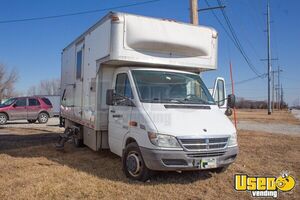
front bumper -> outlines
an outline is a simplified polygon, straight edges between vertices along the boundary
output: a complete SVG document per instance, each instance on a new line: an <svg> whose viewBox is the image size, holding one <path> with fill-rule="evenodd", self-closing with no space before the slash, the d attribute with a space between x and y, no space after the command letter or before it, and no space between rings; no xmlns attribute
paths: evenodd
<svg viewBox="0 0 300 200"><path fill-rule="evenodd" d="M140 147L141 152L145 163L148 168L152 170L163 171L172 171L195 170L200 170L197 164L198 161L205 157L212 157L216 158L217 168L226 166L230 164L235 160L238 153L238 146L234 147L225 148L222 152L218 151L209 151L205 152L191 151L185 151L157 150Z"/></svg>

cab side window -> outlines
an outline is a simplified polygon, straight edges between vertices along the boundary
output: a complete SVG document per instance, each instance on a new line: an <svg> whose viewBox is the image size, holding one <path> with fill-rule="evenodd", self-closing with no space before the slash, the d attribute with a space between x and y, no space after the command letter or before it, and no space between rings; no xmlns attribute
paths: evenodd
<svg viewBox="0 0 300 200"><path fill-rule="evenodd" d="M76 79L81 79L82 73L82 61L83 53L81 49L79 52L78 50L76 57L77 55L76 62Z"/></svg>
<svg viewBox="0 0 300 200"><path fill-rule="evenodd" d="M129 97L127 98L133 99L133 96L130 83L128 77L129 76L125 73L119 73L116 78L115 91L117 95L122 96ZM118 102L117 103L118 105Z"/></svg>
<svg viewBox="0 0 300 200"><path fill-rule="evenodd" d="M21 98L23 99L18 99L15 104L17 108L18 107L25 107L26 105L26 98Z"/></svg>

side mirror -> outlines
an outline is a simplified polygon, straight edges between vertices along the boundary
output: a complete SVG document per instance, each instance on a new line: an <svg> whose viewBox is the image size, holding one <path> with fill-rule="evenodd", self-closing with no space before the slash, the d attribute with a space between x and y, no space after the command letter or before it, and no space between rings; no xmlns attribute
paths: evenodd
<svg viewBox="0 0 300 200"><path fill-rule="evenodd" d="M227 108L225 112L226 117L227 116L231 116L232 114L233 113L231 108Z"/></svg>
<svg viewBox="0 0 300 200"><path fill-rule="evenodd" d="M231 94L229 96L228 94L227 103L227 107L230 108L234 108L236 103L236 99L235 95Z"/></svg>
<svg viewBox="0 0 300 200"><path fill-rule="evenodd" d="M212 95L215 101L219 107L221 107L225 108L226 106L226 93L225 82L224 78L220 77L218 77L215 81L214 88L212 92Z"/></svg>
<svg viewBox="0 0 300 200"><path fill-rule="evenodd" d="M106 92L106 104L109 105L114 105L114 90L112 89L108 89Z"/></svg>
<svg viewBox="0 0 300 200"><path fill-rule="evenodd" d="M128 99L126 101L126 105L128 106L135 107L135 105L132 100Z"/></svg>
<svg viewBox="0 0 300 200"><path fill-rule="evenodd" d="M15 104L13 104L12 107L14 107L14 108L18 106Z"/></svg>

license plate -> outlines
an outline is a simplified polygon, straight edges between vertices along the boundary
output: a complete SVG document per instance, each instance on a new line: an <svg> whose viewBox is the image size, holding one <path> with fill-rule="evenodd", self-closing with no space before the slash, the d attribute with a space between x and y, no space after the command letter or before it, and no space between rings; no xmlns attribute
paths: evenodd
<svg viewBox="0 0 300 200"><path fill-rule="evenodd" d="M217 166L217 159L215 158L203 158L200 160L196 161L197 167L200 169L205 169L216 168Z"/></svg>

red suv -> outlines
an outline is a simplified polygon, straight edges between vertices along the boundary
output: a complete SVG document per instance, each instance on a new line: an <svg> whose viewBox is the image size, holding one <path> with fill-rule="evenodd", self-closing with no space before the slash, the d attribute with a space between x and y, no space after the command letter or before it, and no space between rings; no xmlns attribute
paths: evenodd
<svg viewBox="0 0 300 200"><path fill-rule="evenodd" d="M0 104L0 125L7 124L5 123L9 120L21 120L25 119L26 120L30 123L34 123L38 120L39 123L47 123L48 119L52 116L52 105L49 99L48 99L44 97L18 97L16 98L11 98L7 100L2 104Z"/></svg>

